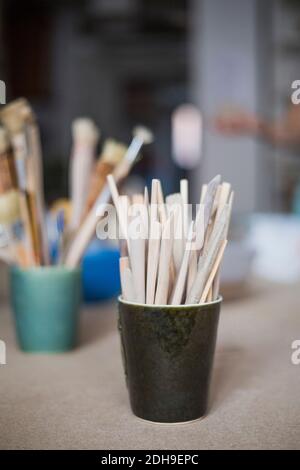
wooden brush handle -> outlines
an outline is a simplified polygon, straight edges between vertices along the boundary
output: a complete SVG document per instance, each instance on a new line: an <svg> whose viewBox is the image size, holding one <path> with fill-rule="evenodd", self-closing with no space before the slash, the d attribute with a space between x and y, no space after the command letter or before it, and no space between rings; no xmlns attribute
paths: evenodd
<svg viewBox="0 0 300 470"><path fill-rule="evenodd" d="M106 183L106 178L108 174L112 173L115 165L100 160L95 166L95 167L91 181L90 190L87 199L85 214L84 213L85 217L93 206L97 198L103 189Z"/></svg>
<svg viewBox="0 0 300 470"><path fill-rule="evenodd" d="M16 174L12 151L7 151L0 154L0 194L6 193L8 191L17 187L17 183Z"/></svg>
<svg viewBox="0 0 300 470"><path fill-rule="evenodd" d="M36 262L34 252L34 244L32 226L30 210L30 206L28 193L23 191L19 191L19 196L21 215L22 220L24 229L24 241L26 250L27 258L26 262L28 266L32 266L36 265Z"/></svg>
<svg viewBox="0 0 300 470"><path fill-rule="evenodd" d="M30 218L30 224L32 239L32 243L35 262L39 265L43 265L42 255L41 234L39 229L37 213L37 207L36 194L32 192L27 194L28 203L28 207Z"/></svg>

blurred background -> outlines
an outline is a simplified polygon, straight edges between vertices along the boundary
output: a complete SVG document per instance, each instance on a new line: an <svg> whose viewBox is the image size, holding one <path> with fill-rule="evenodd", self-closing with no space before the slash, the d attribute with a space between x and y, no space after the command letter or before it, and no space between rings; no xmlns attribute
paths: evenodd
<svg viewBox="0 0 300 470"><path fill-rule="evenodd" d="M111 136L129 144L133 127L137 122L149 126L155 134L155 143L145 148L143 159L135 166L130 184L141 185L155 177L162 178L165 193L177 191L180 177L189 177L193 202L199 202L200 185L219 173L235 189L234 218L231 230L231 244L228 248L223 273L223 282L237 293L251 274L280 282L293 282L300 278L300 110L291 104L292 82L300 78L300 0L108 0L29 0L22 2L15 0L0 0L0 78L6 82L7 102L24 95L31 103L37 115L41 131L45 172L46 199L49 206L59 197L67 196L68 168L71 149L71 122L77 116L90 116L100 128L102 139ZM172 148L172 118L178 107L186 103L194 104L201 113L203 122L202 148L192 166L175 163Z"/></svg>

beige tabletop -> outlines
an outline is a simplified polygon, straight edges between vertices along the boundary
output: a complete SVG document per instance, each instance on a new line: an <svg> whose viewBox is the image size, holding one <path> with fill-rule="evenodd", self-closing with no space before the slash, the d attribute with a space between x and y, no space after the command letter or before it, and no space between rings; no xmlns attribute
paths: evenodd
<svg viewBox="0 0 300 470"><path fill-rule="evenodd" d="M82 317L80 346L73 352L63 355L42 356L21 353L16 346L10 312L5 302L0 309L0 338L7 343L7 364L0 366L0 449L7 449L130 449L259 449L300 448L300 365L293 365L291 361L291 343L296 339L300 339L300 286L273 286L256 289L255 294L245 299L224 304L221 316L214 371L211 389L210 410L208 416L200 421L183 425L154 425L139 420L131 414L122 369L117 331L115 306L111 304L84 310Z"/></svg>

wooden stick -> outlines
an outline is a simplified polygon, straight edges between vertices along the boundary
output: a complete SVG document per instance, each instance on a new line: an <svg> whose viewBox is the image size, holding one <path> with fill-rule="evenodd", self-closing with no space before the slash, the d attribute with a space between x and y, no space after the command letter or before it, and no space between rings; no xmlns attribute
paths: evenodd
<svg viewBox="0 0 300 470"><path fill-rule="evenodd" d="M132 204L136 206L140 206L144 204L144 196L141 194L133 194L132 199ZM140 209L139 207L138 209Z"/></svg>
<svg viewBox="0 0 300 470"><path fill-rule="evenodd" d="M139 215L133 219L129 226L130 253L130 257L133 280L134 289L136 301L140 303L145 303L145 230L143 224L142 216ZM138 224L141 228L140 233L137 233L137 228Z"/></svg>
<svg viewBox="0 0 300 470"><path fill-rule="evenodd" d="M115 206L117 213L120 226L121 234L122 237L126 240L128 240L127 229L127 214L126 214L122 211L122 207L120 204L119 199L119 195L115 180L113 175L111 174L107 176L107 180L111 194L113 202Z"/></svg>
<svg viewBox="0 0 300 470"><path fill-rule="evenodd" d="M134 194L132 197L132 204L129 208L129 215L131 219L136 218L134 217L140 216L142 219L142 221L144 229L144 236L145 240L148 239L149 224L148 209L144 203L144 198L142 194Z"/></svg>
<svg viewBox="0 0 300 470"><path fill-rule="evenodd" d="M149 216L150 216L149 211L149 197L148 190L147 186L145 186L144 195L145 217L145 226L147 226L148 228L148 234L147 239L149 238L149 223L150 225ZM148 242L146 239L146 244L147 246Z"/></svg>
<svg viewBox="0 0 300 470"><path fill-rule="evenodd" d="M188 218L189 215L188 210L188 180L186 179L181 179L180 182L180 192L182 201L182 205L183 225L183 230L184 238L187 238L188 232L188 227L189 223Z"/></svg>
<svg viewBox="0 0 300 470"><path fill-rule="evenodd" d="M231 185L229 183L223 182L221 186L219 186L220 190L219 191L219 195L217 203L216 218L217 220L220 215L226 203L228 203L229 198L231 189ZM217 194L216 197L217 199Z"/></svg>
<svg viewBox="0 0 300 470"><path fill-rule="evenodd" d="M28 116L29 121L26 128L27 132L32 164L32 170L34 173L34 188L35 200L33 203L36 208L37 229L39 248L42 264L49 265L50 261L48 237L46 224L45 207L44 192L43 175L42 156L40 136L39 129L32 111L31 109L29 118Z"/></svg>
<svg viewBox="0 0 300 470"><path fill-rule="evenodd" d="M119 195L118 198L117 202L118 206L117 212L118 218L119 219L121 215L122 222L120 222L121 234L120 232L121 237L128 241L129 245L128 232L127 228L134 215L130 213L130 207L131 209L129 197L126 195ZM123 234L123 230L125 230L125 234Z"/></svg>
<svg viewBox="0 0 300 470"><path fill-rule="evenodd" d="M195 222L196 240L195 239L196 249L199 255L199 253L202 248L204 244L205 233L204 226L204 216L205 206L202 202L198 207L198 211L197 213Z"/></svg>
<svg viewBox="0 0 300 470"><path fill-rule="evenodd" d="M125 268L129 268L130 266L129 262L129 258L126 256L121 256L119 260L120 269L121 271L125 269Z"/></svg>
<svg viewBox="0 0 300 470"><path fill-rule="evenodd" d="M227 204L223 210L218 222L214 228L213 232L209 241L202 255L199 260L197 275L193 285L190 291L187 296L187 300L186 301L188 304L199 303L205 283L209 274L211 270L219 249L220 245L225 238L226 234L226 227L228 216L228 212L229 208Z"/></svg>
<svg viewBox="0 0 300 470"><path fill-rule="evenodd" d="M28 194L26 191L19 191L19 195L20 209L22 220L24 227L25 238L24 242L26 249L27 262L27 266L35 266L36 262L34 252L34 246L32 229L29 203Z"/></svg>
<svg viewBox="0 0 300 470"><path fill-rule="evenodd" d="M155 298L155 304L163 305L167 304L169 291L170 275L170 264L172 255L173 241L173 232L172 228L173 222L173 216L171 215L163 226L161 244L159 263L158 272L158 276L156 293Z"/></svg>
<svg viewBox="0 0 300 470"><path fill-rule="evenodd" d="M158 180L157 191L157 198L158 208L158 212L160 216L160 221L162 224L163 225L166 223L167 219L167 213L163 194L162 187L160 180Z"/></svg>
<svg viewBox="0 0 300 470"><path fill-rule="evenodd" d="M212 268L209 275L202 293L199 304L204 303L212 286L214 278L220 266L221 261L227 244L227 240L224 240L221 245L217 255L216 259Z"/></svg>
<svg viewBox="0 0 300 470"><path fill-rule="evenodd" d="M127 150L126 146L122 144L111 139L107 139L103 145L103 149L99 158L94 166L92 175L90 181L88 194L84 213L84 217L86 216L105 186L106 182L107 175L112 173L117 165L121 162L125 155Z"/></svg>
<svg viewBox="0 0 300 470"><path fill-rule="evenodd" d="M146 304L154 304L155 296L156 279L158 266L158 259L159 241L161 233L158 234L159 230L161 230L161 224L158 225L158 202L159 180L153 178L151 188L151 201L149 209L150 213L148 248L147 255L147 272L146 295Z"/></svg>
<svg viewBox="0 0 300 470"><path fill-rule="evenodd" d="M217 299L219 295L220 283L220 271L218 270L215 277L213 284L212 291L212 300L216 300ZM232 191L229 197L228 206L229 204L228 218L227 222L227 226L225 230L226 238L228 238L228 234L233 204L234 192Z"/></svg>
<svg viewBox="0 0 300 470"><path fill-rule="evenodd" d="M194 234L194 222L192 221L190 225L189 231L186 244L185 250L180 268L176 281L175 287L172 295L171 302L172 305L180 305L182 301L183 296L186 283L188 268L189 259L191 251L191 244L193 240Z"/></svg>
<svg viewBox="0 0 300 470"><path fill-rule="evenodd" d="M184 252L185 243L183 233L183 224L182 203L182 199L180 193L176 193L170 195L166 197L167 209L169 216L174 212L174 227L175 233L174 232L173 252L173 257L175 269L175 274L177 275L179 271L181 264Z"/></svg>
<svg viewBox="0 0 300 470"><path fill-rule="evenodd" d="M163 226L166 222L168 217L166 204L164 198L161 183L159 179L158 192L158 209L160 222L161 222ZM175 268L173 252L172 251L171 256L169 263L169 285L168 298L171 291L172 293L173 288L173 284L175 280L176 276L176 268ZM172 247L174 243L174 219L172 225L171 231L172 229ZM174 214L171 215L171 216L173 220ZM178 259L178 263L179 265L179 261ZM181 245L181 240L180 243ZM182 254L181 257L182 259Z"/></svg>
<svg viewBox="0 0 300 470"><path fill-rule="evenodd" d="M128 257L128 246L126 241L120 238L119 241L119 245L120 257Z"/></svg>
<svg viewBox="0 0 300 470"><path fill-rule="evenodd" d="M206 228L205 236L204 237L203 248L204 250L206 246L207 247L208 244L214 229L216 218L215 214L214 216L212 216Z"/></svg>
<svg viewBox="0 0 300 470"><path fill-rule="evenodd" d="M200 204L204 203L204 199L207 189L207 184L203 184L201 189Z"/></svg>
<svg viewBox="0 0 300 470"><path fill-rule="evenodd" d="M215 215L218 208L219 204L220 195L222 186L220 183L217 188L215 196L211 213L211 216L213 216Z"/></svg>
<svg viewBox="0 0 300 470"><path fill-rule="evenodd" d="M120 258L120 276L121 280L122 296L124 300L134 302L136 301L133 283L133 278L132 273L129 267L129 261L127 257L123 257L125 258Z"/></svg>
<svg viewBox="0 0 300 470"><path fill-rule="evenodd" d="M24 243L27 250L27 261L30 267L36 265L35 251L34 246L34 228L32 224L32 220L30 214L30 199L28 191L28 185L26 167L26 163L28 152L25 135L22 131L11 136L14 149L19 189L20 209L24 230Z"/></svg>
<svg viewBox="0 0 300 470"><path fill-rule="evenodd" d="M207 297L207 302L211 302L212 300L212 286L209 290Z"/></svg>
<svg viewBox="0 0 300 470"><path fill-rule="evenodd" d="M176 272L173 255L174 246L171 254L170 267L170 276L169 291L169 295L171 295L171 293L173 290L174 284L176 277ZM171 245L174 245L174 221L172 225L173 227L173 244Z"/></svg>
<svg viewBox="0 0 300 470"><path fill-rule="evenodd" d="M220 175L218 175L215 177L208 183L203 202L205 206L204 215L204 230L206 231L211 215L214 200L215 196L218 186L220 183L221 179Z"/></svg>
<svg viewBox="0 0 300 470"><path fill-rule="evenodd" d="M27 201L30 218L30 222L32 233L32 239L33 249L35 264L39 265L43 265L44 263L43 259L42 246L41 233L39 224L38 213L36 193L33 191L26 192L27 196Z"/></svg>
<svg viewBox="0 0 300 470"><path fill-rule="evenodd" d="M195 280L197 273L197 254L196 250L191 250L189 262L188 274L187 287L186 291L189 292Z"/></svg>
<svg viewBox="0 0 300 470"><path fill-rule="evenodd" d="M118 166L114 169L114 176L117 181L119 181L125 178L136 161L143 145L151 143L153 140L153 136L150 130L141 126L137 126L133 131L134 136L131 143L128 148L124 157Z"/></svg>
<svg viewBox="0 0 300 470"><path fill-rule="evenodd" d="M158 198L159 184L159 180L155 179L152 180L151 193L150 216L150 235L151 233L152 227L158 219Z"/></svg>
<svg viewBox="0 0 300 470"><path fill-rule="evenodd" d="M212 220L213 216L213 207L220 181L221 180L220 175L215 176L208 184L203 197L204 211L204 234L203 247L207 246L214 226L213 224L214 220Z"/></svg>
<svg viewBox="0 0 300 470"><path fill-rule="evenodd" d="M83 254L88 244L92 238L95 233L96 227L99 220L105 213L108 204L110 200L111 195L107 184L105 188L99 197L96 201L92 209L87 216L79 229L66 254L65 259L65 265L70 268L74 268L78 265Z"/></svg>
<svg viewBox="0 0 300 470"><path fill-rule="evenodd" d="M99 132L92 120L85 118L74 119L72 124L73 142L73 147L70 172L70 179L72 206L72 215L70 223L70 230L76 230L79 226L83 216L87 198L94 161L95 148L99 137Z"/></svg>
<svg viewBox="0 0 300 470"><path fill-rule="evenodd" d="M152 224L152 228L150 230L150 236L148 244L148 256L147 277L146 300L146 304L154 304L157 274L159 257L160 246L161 232L161 225L157 220Z"/></svg>
<svg viewBox="0 0 300 470"><path fill-rule="evenodd" d="M149 196L148 189L145 185L144 192L144 203L147 208L148 210L149 208Z"/></svg>
<svg viewBox="0 0 300 470"><path fill-rule="evenodd" d="M230 227L230 223L232 212L233 203L234 197L234 191L231 191L231 193L229 197L228 204L229 208L228 215L226 231L226 235L228 235L229 227Z"/></svg>
<svg viewBox="0 0 300 470"><path fill-rule="evenodd" d="M225 182L218 186L215 196L212 210L211 215L211 219L207 228L204 244L206 246L208 242L214 227L226 203L227 203L230 192L231 185Z"/></svg>
<svg viewBox="0 0 300 470"><path fill-rule="evenodd" d="M227 203L230 192L231 185L225 182L218 186L215 195L213 205L211 213L211 218L207 227L204 242L204 246L206 246L213 231L214 225L217 221L226 203Z"/></svg>

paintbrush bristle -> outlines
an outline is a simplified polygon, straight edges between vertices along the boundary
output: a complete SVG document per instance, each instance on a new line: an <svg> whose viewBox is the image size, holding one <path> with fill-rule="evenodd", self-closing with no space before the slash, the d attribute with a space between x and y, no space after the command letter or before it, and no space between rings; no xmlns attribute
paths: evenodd
<svg viewBox="0 0 300 470"><path fill-rule="evenodd" d="M147 128L143 126L136 126L133 130L133 134L134 136L139 138L140 139L145 143L143 144L149 144L153 142L154 138L153 134L150 129Z"/></svg>
<svg viewBox="0 0 300 470"><path fill-rule="evenodd" d="M73 121L72 126L72 132L74 140L85 141L89 143L97 143L100 136L100 131L91 119L83 117L84 118L78 118Z"/></svg>

